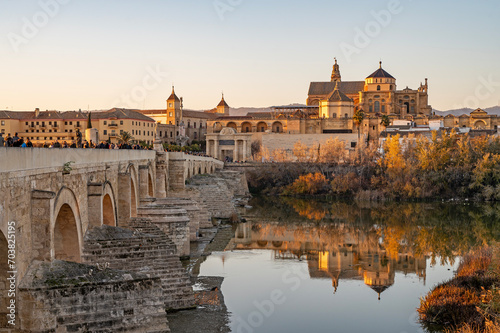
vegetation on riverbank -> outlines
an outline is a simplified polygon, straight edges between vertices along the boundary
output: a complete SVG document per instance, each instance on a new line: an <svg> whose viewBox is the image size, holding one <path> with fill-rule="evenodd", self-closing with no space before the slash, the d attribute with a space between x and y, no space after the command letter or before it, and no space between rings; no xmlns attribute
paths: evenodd
<svg viewBox="0 0 500 333"><path fill-rule="evenodd" d="M293 160L284 153L274 153L277 163L270 163L247 174L250 189L254 192L263 194L296 196L307 195L329 195L371 200L405 200L450 199L467 198L484 201L500 201L500 137L483 137L471 138L467 135L460 136L453 132L433 133L431 140L420 138L401 138L397 135L387 139L381 152L374 145L347 152L338 140L332 140L317 149L308 148L298 142L293 151Z"/></svg>
<svg viewBox="0 0 500 333"><path fill-rule="evenodd" d="M422 323L431 331L435 328L445 328L446 332L500 332L500 292L498 288L500 280L500 269L499 264L500 260L498 247L493 248L487 247L476 251L463 257L456 275L453 279L437 286L426 297L421 300L421 304L418 310Z"/></svg>

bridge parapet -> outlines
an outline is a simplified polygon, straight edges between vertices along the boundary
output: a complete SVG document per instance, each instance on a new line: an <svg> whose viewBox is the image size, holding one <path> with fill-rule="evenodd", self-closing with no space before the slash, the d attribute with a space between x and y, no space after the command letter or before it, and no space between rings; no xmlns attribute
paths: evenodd
<svg viewBox="0 0 500 333"><path fill-rule="evenodd" d="M44 148L10 148L0 147L0 172L10 172L36 169L57 168L61 168L65 163L72 162L71 166L87 165L92 164L101 165L104 163L114 163L122 161L155 160L156 156L156 152L147 150L122 150L86 149L54 148L50 149Z"/></svg>

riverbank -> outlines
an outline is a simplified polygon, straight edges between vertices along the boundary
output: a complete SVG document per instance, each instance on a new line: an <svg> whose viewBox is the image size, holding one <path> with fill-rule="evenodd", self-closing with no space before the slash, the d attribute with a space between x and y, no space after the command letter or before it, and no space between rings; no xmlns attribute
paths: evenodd
<svg viewBox="0 0 500 333"><path fill-rule="evenodd" d="M212 252L219 251L223 251L230 240L234 235L234 225L220 223L212 228L200 229L200 237L198 241L191 243L191 258L183 263L191 278L195 295L195 301L196 309L181 311L168 314L169 327L172 333L182 333L186 332L195 333L213 333L217 332L230 333L229 322L229 314L226 307L221 289L224 277L209 277L199 276L200 271L200 266Z"/></svg>
<svg viewBox="0 0 500 333"><path fill-rule="evenodd" d="M421 300L421 304L418 310L421 321L429 331L442 330L446 332L476 333L483 332L500 332L500 291L498 287L500 283L500 249L496 246L482 248L464 256L454 278L435 287L426 297Z"/></svg>
<svg viewBox="0 0 500 333"><path fill-rule="evenodd" d="M266 195L302 196L307 195L328 195L340 198L350 198L366 201L388 201L460 199L479 201L500 201L500 137L479 137L475 138L461 137L452 132L434 136L430 141L395 136L387 139L382 150L372 146L363 148L358 154L353 154L357 158L332 158L334 152L315 153L305 158L302 151L294 152L297 161L284 161L256 165L245 170L251 192Z"/></svg>

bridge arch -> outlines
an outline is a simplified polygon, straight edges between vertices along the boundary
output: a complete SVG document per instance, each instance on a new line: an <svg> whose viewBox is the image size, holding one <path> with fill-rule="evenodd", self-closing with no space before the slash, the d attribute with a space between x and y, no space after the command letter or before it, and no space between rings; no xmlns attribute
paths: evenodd
<svg viewBox="0 0 500 333"><path fill-rule="evenodd" d="M137 217L138 197L139 199L138 190L138 175L135 167L134 164L130 163L127 168L126 172L130 174L130 183L131 195L130 216L133 217Z"/></svg>
<svg viewBox="0 0 500 333"><path fill-rule="evenodd" d="M116 198L111 184L107 181L104 185L103 192L102 212L102 216L103 224L111 226L117 226L116 219L117 214L116 213Z"/></svg>
<svg viewBox="0 0 500 333"><path fill-rule="evenodd" d="M79 205L74 193L66 187L62 187L56 197L54 207L54 219L52 223L52 235L51 258L56 259L77 262L81 262L82 230Z"/></svg>
<svg viewBox="0 0 500 333"><path fill-rule="evenodd" d="M155 174L153 170L153 166L151 162L149 162L148 165L148 196L151 197L155 197L156 189L156 181L153 181L157 178L155 178Z"/></svg>

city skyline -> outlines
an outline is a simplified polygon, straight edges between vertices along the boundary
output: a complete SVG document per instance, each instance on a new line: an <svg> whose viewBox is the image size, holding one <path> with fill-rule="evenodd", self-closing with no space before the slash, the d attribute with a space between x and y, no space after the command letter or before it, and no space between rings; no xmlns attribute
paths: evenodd
<svg viewBox="0 0 500 333"><path fill-rule="evenodd" d="M146 5L133 1L108 1L104 4L96 1L43 0L18 2L2 1L0 26L3 57L0 109L17 110L51 109L64 110L110 109L114 107L149 109L164 108L173 84L187 109L211 109L218 104L222 90L230 107L264 107L297 103L305 104L309 82L314 81L329 81L334 58L338 59L343 81L362 80L377 68L379 61L383 60L383 67L397 79L398 90L407 87L415 89L428 77L430 102L435 109L444 110L466 107L474 109L500 105L500 66L495 56L499 54L500 44L491 41L488 31L499 31L500 23L492 19L497 5L493 0L474 4L464 1L441 3L405 0L383 1L358 1L347 3L289 1L270 1L221 0L177 2L171 1L149 1Z"/></svg>

